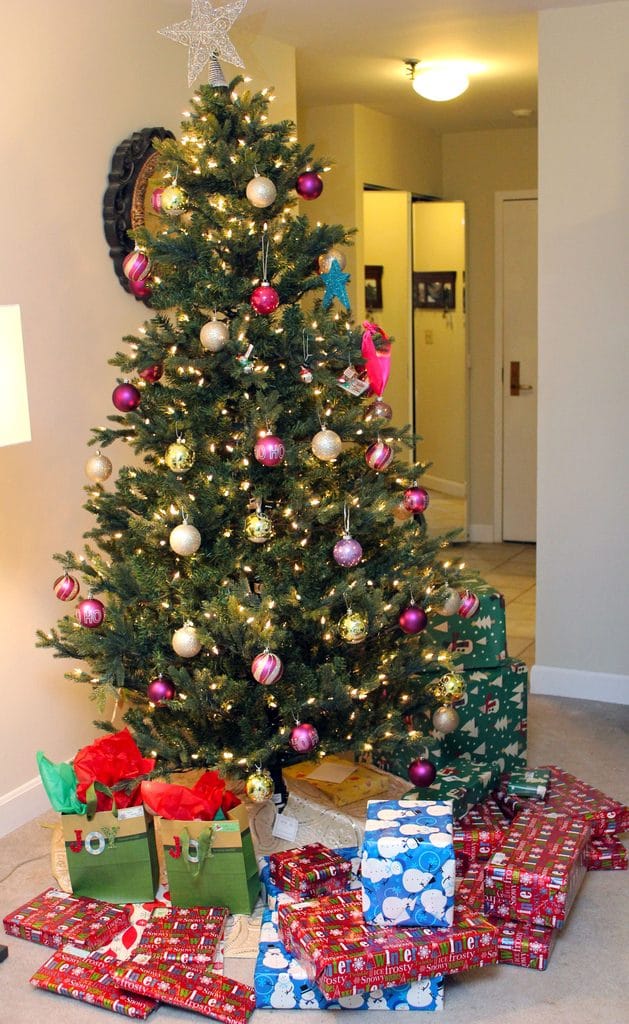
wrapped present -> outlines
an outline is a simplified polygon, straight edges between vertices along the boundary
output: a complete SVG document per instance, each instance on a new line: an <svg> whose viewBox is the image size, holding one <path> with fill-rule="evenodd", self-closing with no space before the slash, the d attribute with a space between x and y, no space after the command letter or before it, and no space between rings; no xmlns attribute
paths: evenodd
<svg viewBox="0 0 629 1024"><path fill-rule="evenodd" d="M62 949L56 950L30 979L32 986L91 1004L134 1019L145 1019L158 1007L158 1002L150 997L132 995L122 990L115 976L115 970L121 963L113 956L103 957L75 946L67 946Z"/></svg>
<svg viewBox="0 0 629 1024"><path fill-rule="evenodd" d="M457 614L444 615L433 609L429 615L428 626L425 634L427 642L442 650L450 652L456 671L499 666L507 659L506 629L505 620L505 601L502 594L495 592L478 594L479 604L477 612L467 619Z"/></svg>
<svg viewBox="0 0 629 1024"><path fill-rule="evenodd" d="M251 987L224 976L205 974L191 966L177 963L161 965L153 961L146 966L133 962L121 965L116 974L121 989L152 998L156 998L161 1002L192 1011L228 1024L245 1024L255 1008L255 994Z"/></svg>
<svg viewBox="0 0 629 1024"><path fill-rule="evenodd" d="M439 771L436 780L430 786L409 791L403 796L403 800L417 800L448 801L452 803L454 819L461 817L476 804L482 801L494 787L499 776L499 767L494 763L474 761L465 756L456 759L443 766Z"/></svg>
<svg viewBox="0 0 629 1024"><path fill-rule="evenodd" d="M138 955L149 957L146 961L153 960L207 965L215 962L219 944L223 936L229 912L227 908L221 907L171 908L159 907L152 910L148 923L144 928L136 951Z"/></svg>
<svg viewBox="0 0 629 1024"><path fill-rule="evenodd" d="M507 784L507 793L522 796L532 799L545 800L548 792L550 773L549 769L528 769L513 769L509 776Z"/></svg>
<svg viewBox="0 0 629 1024"><path fill-rule="evenodd" d="M68 943L90 950L96 949L106 944L129 925L128 909L111 906L101 901L77 897L53 888L49 888L4 917L3 922L6 933L47 946L58 947Z"/></svg>
<svg viewBox="0 0 629 1024"><path fill-rule="evenodd" d="M473 912L482 913L484 909L484 865L480 863L470 863L464 872L457 874L455 888L455 907L460 910L466 909Z"/></svg>
<svg viewBox="0 0 629 1024"><path fill-rule="evenodd" d="M410 712L403 717L409 733L405 736L389 742L374 743L373 751L362 756L371 758L371 763L378 768L407 780L409 766L415 759L422 758L429 760L438 769L448 760L442 753L442 740L427 733L433 727L423 708Z"/></svg>
<svg viewBox="0 0 629 1024"><path fill-rule="evenodd" d="M441 741L443 756L447 760L467 753L473 758L499 763L501 771L523 766L526 760L527 732L528 669L523 662L509 659L498 667L462 672L467 689L462 698L453 705L459 715L460 723L457 729L443 737Z"/></svg>
<svg viewBox="0 0 629 1024"><path fill-rule="evenodd" d="M304 897L299 897L294 893L283 892L271 879L270 860L269 856L260 856L258 860L262 897L268 909L275 910L282 902L302 902ZM360 882L358 878L360 863L358 848L354 847L339 847L332 851L344 860L350 862L350 874L346 886L347 890L360 888Z"/></svg>
<svg viewBox="0 0 629 1024"><path fill-rule="evenodd" d="M351 863L320 843L314 843L304 847L271 854L269 862L271 882L281 890L301 899L347 889L351 872Z"/></svg>
<svg viewBox="0 0 629 1024"><path fill-rule="evenodd" d="M170 897L172 905L182 907L207 906L227 906L233 914L250 914L259 896L260 885L246 807L236 795L227 789L224 780L215 772L206 771L191 787L182 785L157 782L143 782L141 789L143 799L151 812L158 816L158 829L163 850Z"/></svg>
<svg viewBox="0 0 629 1024"><path fill-rule="evenodd" d="M476 804L461 817L454 822L453 829L453 837L455 853L457 858L464 857L468 863L488 860L494 850L500 846L508 829L508 825L506 820L495 803L482 802Z"/></svg>
<svg viewBox="0 0 629 1024"><path fill-rule="evenodd" d="M527 811L522 812L513 822L501 848L494 853L485 867L485 910L488 914L552 928L563 927L586 872L585 852L590 836L590 827L583 822L560 816L553 818Z"/></svg>
<svg viewBox="0 0 629 1024"><path fill-rule="evenodd" d="M605 835L621 833L629 829L629 807L555 766L546 766L550 772L550 786L547 802L548 807L561 814L577 817L590 825L593 837L597 838Z"/></svg>
<svg viewBox="0 0 629 1024"><path fill-rule="evenodd" d="M442 976L423 978L392 988L375 987L369 991L361 992L334 1000L327 1000L317 986L308 979L305 969L286 949L280 940L277 928L277 914L267 909L263 911L259 950L254 972L254 985L257 1008L309 1010L313 1009L398 1010L431 1011L443 1009L444 980Z"/></svg>
<svg viewBox="0 0 629 1024"><path fill-rule="evenodd" d="M338 999L377 987L386 988L441 974L451 974L497 962L497 931L484 917L463 911L456 914L454 924L448 929L379 927L364 923L359 893L337 894L302 904L284 904L278 908L278 926L280 937L287 950L298 959L309 980L315 982L327 999Z"/></svg>
<svg viewBox="0 0 629 1024"><path fill-rule="evenodd" d="M548 965L551 952L558 933L557 929L539 926L521 922L507 921L495 918L490 918L499 930L499 952L498 963L507 964L539 970L545 970Z"/></svg>
<svg viewBox="0 0 629 1024"><path fill-rule="evenodd" d="M613 836L605 836L591 839L586 848L585 858L587 870L628 870L629 860L626 847L620 840Z"/></svg>
<svg viewBox="0 0 629 1024"><path fill-rule="evenodd" d="M385 800L368 802L361 866L362 909L366 921L382 926L390 925L447 928L453 924L455 864L452 837L452 805L449 801L406 800L402 801Z"/></svg>
<svg viewBox="0 0 629 1024"><path fill-rule="evenodd" d="M282 774L287 787L290 792L292 780L301 780L313 786L328 797L334 806L343 807L360 799L369 799L382 795L387 789L387 777L366 764L354 764L346 758L329 754L323 763L326 769L326 778L319 778L323 764L320 759L316 761L304 761L283 768ZM331 781L337 771L339 781Z"/></svg>

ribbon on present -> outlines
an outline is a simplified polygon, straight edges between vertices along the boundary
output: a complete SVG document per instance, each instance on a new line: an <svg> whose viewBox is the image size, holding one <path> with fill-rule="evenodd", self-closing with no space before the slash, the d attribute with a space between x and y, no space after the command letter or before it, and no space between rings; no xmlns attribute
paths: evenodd
<svg viewBox="0 0 629 1024"><path fill-rule="evenodd" d="M389 378L391 365L391 346L386 333L376 324L367 320L363 324L363 330L361 351L364 359L369 383L373 392L381 398ZM374 341L375 336L380 336L385 343L380 349L376 348Z"/></svg>

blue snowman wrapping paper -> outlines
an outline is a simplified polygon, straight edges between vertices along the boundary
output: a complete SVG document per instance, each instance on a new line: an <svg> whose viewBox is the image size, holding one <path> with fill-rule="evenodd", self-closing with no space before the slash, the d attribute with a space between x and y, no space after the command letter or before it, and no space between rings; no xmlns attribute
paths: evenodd
<svg viewBox="0 0 629 1024"><path fill-rule="evenodd" d="M444 979L442 975L424 978L392 988L375 987L369 992L363 992L329 1001L314 983L308 979L304 967L287 952L279 937L277 929L277 912L264 908L263 913L258 957L255 965L254 984L256 999L256 1007L292 1010L324 1009L333 1010L385 1010L434 1011L443 1009L444 991Z"/></svg>
<svg viewBox="0 0 629 1024"><path fill-rule="evenodd" d="M361 881L363 912L366 922L384 926L448 928L453 924L455 876L455 857L453 844L452 801L375 800L368 802L361 866Z"/></svg>

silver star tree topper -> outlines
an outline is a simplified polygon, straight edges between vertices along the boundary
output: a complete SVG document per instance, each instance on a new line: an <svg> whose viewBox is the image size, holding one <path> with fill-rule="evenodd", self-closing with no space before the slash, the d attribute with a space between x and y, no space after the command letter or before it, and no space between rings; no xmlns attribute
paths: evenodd
<svg viewBox="0 0 629 1024"><path fill-rule="evenodd" d="M236 66L244 67L244 63L228 37L227 32L246 5L247 0L235 0L218 8L214 8L210 0L191 0L191 13L188 19L158 30L163 35L188 47L188 83L190 87L208 62L216 65L216 58L219 57Z"/></svg>

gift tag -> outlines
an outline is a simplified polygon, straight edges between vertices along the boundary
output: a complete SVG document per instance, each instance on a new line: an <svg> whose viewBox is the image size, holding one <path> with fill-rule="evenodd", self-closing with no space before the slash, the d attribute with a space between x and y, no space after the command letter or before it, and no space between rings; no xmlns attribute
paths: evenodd
<svg viewBox="0 0 629 1024"><path fill-rule="evenodd" d="M292 842L296 840L299 822L295 817L284 813L276 815L272 830L272 835L277 838Z"/></svg>

